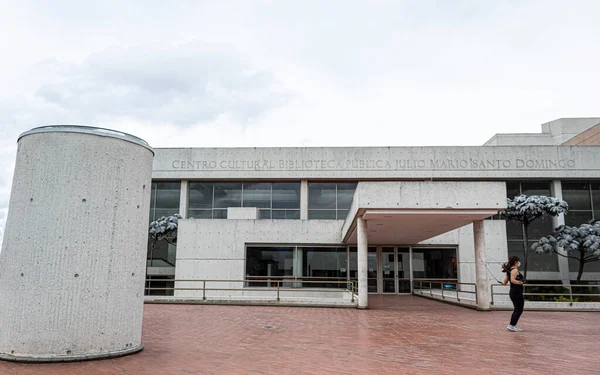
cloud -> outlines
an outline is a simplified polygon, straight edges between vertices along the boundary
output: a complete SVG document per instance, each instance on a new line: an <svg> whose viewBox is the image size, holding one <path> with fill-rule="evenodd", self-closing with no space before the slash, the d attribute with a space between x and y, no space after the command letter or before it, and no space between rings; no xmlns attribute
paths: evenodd
<svg viewBox="0 0 600 375"><path fill-rule="evenodd" d="M35 94L47 104L55 106L56 111L92 122L117 118L128 118L133 120L186 126L214 121L218 116L227 115L241 124L260 117L270 110L283 105L291 98L291 94L284 89L269 71L252 68L231 50L219 46L200 43L189 43L181 46L161 47L154 46L121 48L111 48L92 55L79 65L65 65L52 61L47 63L55 72L56 78L54 82L43 84Z"/></svg>

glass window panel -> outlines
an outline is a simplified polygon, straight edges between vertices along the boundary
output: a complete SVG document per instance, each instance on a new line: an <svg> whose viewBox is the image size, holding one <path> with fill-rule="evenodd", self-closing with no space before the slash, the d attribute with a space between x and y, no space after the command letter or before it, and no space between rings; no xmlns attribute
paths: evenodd
<svg viewBox="0 0 600 375"><path fill-rule="evenodd" d="M212 215L213 211L209 209L206 209L202 210L188 210L188 218L201 219L212 219Z"/></svg>
<svg viewBox="0 0 600 375"><path fill-rule="evenodd" d="M347 252L345 247L335 248L305 247L298 250L302 258L302 276L304 277L329 279L318 283L307 283L306 286L317 287L336 287L345 288L347 284L341 284L333 281L344 281L347 276Z"/></svg>
<svg viewBox="0 0 600 375"><path fill-rule="evenodd" d="M357 247L353 246L352 245L349 249L349 268L350 278L352 279L356 279L357 277Z"/></svg>
<svg viewBox="0 0 600 375"><path fill-rule="evenodd" d="M410 279L410 254L408 248L398 248L398 278L403 279Z"/></svg>
<svg viewBox="0 0 600 375"><path fill-rule="evenodd" d="M377 251L376 247L368 247L368 251L367 258L368 262L367 266L368 266L367 272L368 282L368 293L378 293L377 286Z"/></svg>
<svg viewBox="0 0 600 375"><path fill-rule="evenodd" d="M335 220L336 218L336 210L309 210L308 213L308 218L311 219L325 219L330 220L328 219Z"/></svg>
<svg viewBox="0 0 600 375"><path fill-rule="evenodd" d="M271 210L269 209L263 209L259 210L259 219L271 219Z"/></svg>
<svg viewBox="0 0 600 375"><path fill-rule="evenodd" d="M594 210L596 214L595 218L600 220L600 215L599 217L600 211L600 183L596 182L595 182L591 184L592 196L592 198Z"/></svg>
<svg viewBox="0 0 600 375"><path fill-rule="evenodd" d="M523 232L522 225L520 222L513 220L506 220L506 224L507 236L508 239L522 240L523 236Z"/></svg>
<svg viewBox="0 0 600 375"><path fill-rule="evenodd" d="M456 261L456 249L414 248L413 251L413 278L442 279L457 279Z"/></svg>
<svg viewBox="0 0 600 375"><path fill-rule="evenodd" d="M213 219L227 219L227 210L225 209L214 209L213 212Z"/></svg>
<svg viewBox="0 0 600 375"><path fill-rule="evenodd" d="M272 183L272 208L285 208L300 209L300 182L287 182L285 183Z"/></svg>
<svg viewBox="0 0 600 375"><path fill-rule="evenodd" d="M355 181L350 183L337 183L337 209L349 209L351 205L356 188L357 184Z"/></svg>
<svg viewBox="0 0 600 375"><path fill-rule="evenodd" d="M550 181L545 181L541 182L538 181L534 182L521 182L521 189L522 193L529 196L536 195L550 196Z"/></svg>
<svg viewBox="0 0 600 375"><path fill-rule="evenodd" d="M565 224L569 226L578 226L582 224L586 223L592 219L592 211L569 211L565 216Z"/></svg>
<svg viewBox="0 0 600 375"><path fill-rule="evenodd" d="M190 210L203 208L208 209L213 209L213 183L197 182L190 182L189 187L189 208Z"/></svg>
<svg viewBox="0 0 600 375"><path fill-rule="evenodd" d="M345 220L348 214L349 210L337 210L337 219L340 220Z"/></svg>
<svg viewBox="0 0 600 375"><path fill-rule="evenodd" d="M161 217L165 216L169 216L177 213L178 211L179 210L169 209L155 209L154 212L154 217L152 217L151 221L153 221L158 219Z"/></svg>
<svg viewBox="0 0 600 375"><path fill-rule="evenodd" d="M529 225L528 229L529 241L536 240L544 236L550 235L554 228L553 223L552 216L546 215L541 218L534 221Z"/></svg>
<svg viewBox="0 0 600 375"><path fill-rule="evenodd" d="M600 272L600 261L591 262L585 263L583 273L583 277L589 272ZM580 262L574 259L569 258L568 260L569 264L569 268L570 272L579 272L579 266ZM573 256L579 258L580 254L579 252L571 252L568 256ZM576 280L576 275L574 275L573 279Z"/></svg>
<svg viewBox="0 0 600 375"><path fill-rule="evenodd" d="M558 272L558 262L556 254L543 253L539 254L532 250L528 250L528 271L547 272ZM524 265L523 241L508 241L508 255L510 256L514 255L519 257ZM520 271L524 271L522 267Z"/></svg>
<svg viewBox="0 0 600 375"><path fill-rule="evenodd" d="M299 219L300 217L300 211L298 210L272 210L272 218L275 219Z"/></svg>
<svg viewBox="0 0 600 375"><path fill-rule="evenodd" d="M155 207L163 209L175 209L178 210L172 213L177 213L179 208L180 190L180 182L156 182L156 186Z"/></svg>
<svg viewBox="0 0 600 375"><path fill-rule="evenodd" d="M567 183L563 182L562 185L562 192L563 198L569 205L569 210L591 210L590 188L588 183L571 182Z"/></svg>
<svg viewBox="0 0 600 375"><path fill-rule="evenodd" d="M520 183L518 182L508 182L506 183L507 193L507 198L513 199L516 196L520 195Z"/></svg>
<svg viewBox="0 0 600 375"><path fill-rule="evenodd" d="M336 183L308 183L309 193L309 209L336 209Z"/></svg>
<svg viewBox="0 0 600 375"><path fill-rule="evenodd" d="M241 207L242 201L242 183L214 183L214 208Z"/></svg>
<svg viewBox="0 0 600 375"><path fill-rule="evenodd" d="M294 247L248 247L246 251L246 276L251 279L252 277L257 278L263 278L289 276L293 276L293 269ZM264 282L251 283L252 286L270 286L268 283Z"/></svg>
<svg viewBox="0 0 600 375"><path fill-rule="evenodd" d="M271 208L271 183L244 183L243 188L243 207Z"/></svg>

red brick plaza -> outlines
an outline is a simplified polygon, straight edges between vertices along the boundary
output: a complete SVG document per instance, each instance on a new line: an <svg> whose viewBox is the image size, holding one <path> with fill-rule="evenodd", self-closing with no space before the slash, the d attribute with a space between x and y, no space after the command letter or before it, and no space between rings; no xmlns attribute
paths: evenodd
<svg viewBox="0 0 600 375"><path fill-rule="evenodd" d="M520 324L526 331L519 334L505 330L510 312L480 312L418 297L404 296L370 296L371 309L364 311L348 308L260 307L202 305L145 305L143 340L145 347L142 353L115 359L63 364L19 364L0 361L0 374L32 374L57 375L80 374L161 374L253 374L412 374L567 374L571 375L600 374L600 357L597 352L600 335L600 313L570 312L525 312Z"/></svg>

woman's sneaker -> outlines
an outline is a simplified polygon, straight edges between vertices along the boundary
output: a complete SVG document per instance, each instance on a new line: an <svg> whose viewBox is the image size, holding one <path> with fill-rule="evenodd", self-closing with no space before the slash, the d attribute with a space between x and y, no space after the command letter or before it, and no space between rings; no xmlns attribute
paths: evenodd
<svg viewBox="0 0 600 375"><path fill-rule="evenodd" d="M516 326L513 327L519 332L522 332L524 330Z"/></svg>
<svg viewBox="0 0 600 375"><path fill-rule="evenodd" d="M521 330L515 326L511 325L509 325L508 324L507 329L514 332L518 332Z"/></svg>

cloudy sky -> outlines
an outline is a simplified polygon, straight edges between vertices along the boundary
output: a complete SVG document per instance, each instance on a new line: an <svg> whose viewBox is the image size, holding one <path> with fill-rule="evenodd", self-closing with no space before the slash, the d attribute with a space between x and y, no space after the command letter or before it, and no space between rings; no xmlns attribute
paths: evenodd
<svg viewBox="0 0 600 375"><path fill-rule="evenodd" d="M598 93L600 85L600 25L597 21L600 1L456 0L355 1L351 0L196 1L112 0L30 1L0 0L0 236L6 218L18 134L33 127L48 124L85 124L121 130L142 137L154 147L404 145L480 145L497 132L540 132L540 124L557 118L600 116Z"/></svg>

